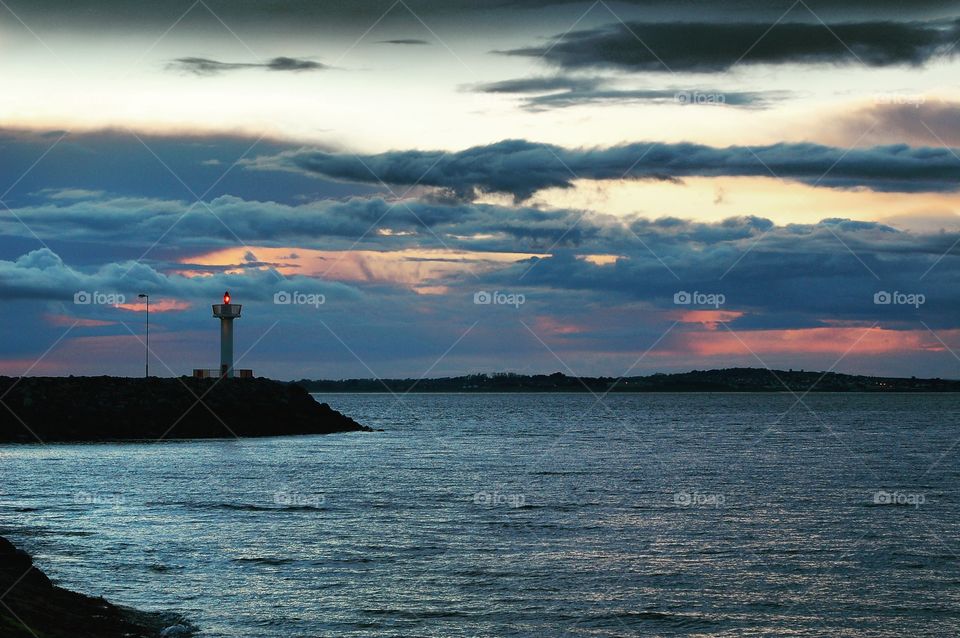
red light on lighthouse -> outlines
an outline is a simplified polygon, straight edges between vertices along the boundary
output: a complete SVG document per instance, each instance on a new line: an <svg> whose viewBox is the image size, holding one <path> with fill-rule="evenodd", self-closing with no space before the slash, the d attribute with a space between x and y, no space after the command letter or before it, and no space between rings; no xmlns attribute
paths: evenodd
<svg viewBox="0 0 960 638"><path fill-rule="evenodd" d="M226 304L230 304L230 295L228 291L224 293L223 299L223 303Z"/></svg>

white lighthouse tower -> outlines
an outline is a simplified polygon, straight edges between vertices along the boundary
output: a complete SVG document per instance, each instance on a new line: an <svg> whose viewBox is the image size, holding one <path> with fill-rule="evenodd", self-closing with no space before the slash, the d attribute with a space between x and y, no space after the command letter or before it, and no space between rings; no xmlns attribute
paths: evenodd
<svg viewBox="0 0 960 638"><path fill-rule="evenodd" d="M232 378L234 374L233 333L233 320L240 317L242 305L238 304L231 304L228 290L223 297L223 304L213 304L213 316L220 319L221 347L221 358L219 374L222 377Z"/></svg>

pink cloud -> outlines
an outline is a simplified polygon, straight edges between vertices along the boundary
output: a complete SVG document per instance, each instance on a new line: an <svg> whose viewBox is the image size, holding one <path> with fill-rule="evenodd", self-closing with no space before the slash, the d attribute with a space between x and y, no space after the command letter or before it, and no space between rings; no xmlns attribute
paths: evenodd
<svg viewBox="0 0 960 638"><path fill-rule="evenodd" d="M679 339L675 349L685 353L708 357L759 354L833 354L840 356L847 352L859 355L874 355L901 352L915 352L919 351L938 352L946 348L927 330L898 331L875 327L862 327L832 327L777 330L754 330L748 331L710 330L684 333ZM960 329L941 332L940 337L947 342L960 340Z"/></svg>
<svg viewBox="0 0 960 638"><path fill-rule="evenodd" d="M46 322L52 325L60 327L69 327L73 326L80 327L100 327L116 325L118 322L93 319L88 319L73 317L68 315L54 314L45 314L43 317Z"/></svg>

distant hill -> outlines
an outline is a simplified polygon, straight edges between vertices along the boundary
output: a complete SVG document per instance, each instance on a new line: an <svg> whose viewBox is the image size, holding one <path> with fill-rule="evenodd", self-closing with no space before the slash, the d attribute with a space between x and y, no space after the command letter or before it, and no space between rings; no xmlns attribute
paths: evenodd
<svg viewBox="0 0 960 638"><path fill-rule="evenodd" d="M392 379L302 380L294 382L311 392L324 393L363 392L466 392L471 393L494 392L784 392L936 392L960 392L960 380L879 377L843 374L830 372L768 370L761 368L730 368L714 370L618 378L610 377L573 377L559 372L548 375L524 375L509 373L484 374L430 379Z"/></svg>

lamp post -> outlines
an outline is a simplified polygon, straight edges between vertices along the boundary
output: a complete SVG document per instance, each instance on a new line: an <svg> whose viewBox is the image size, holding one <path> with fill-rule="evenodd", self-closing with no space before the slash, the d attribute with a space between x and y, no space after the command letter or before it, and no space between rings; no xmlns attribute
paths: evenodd
<svg viewBox="0 0 960 638"><path fill-rule="evenodd" d="M145 377L149 378L149 295L145 293L140 293L138 297L146 300L146 334L145 357Z"/></svg>

